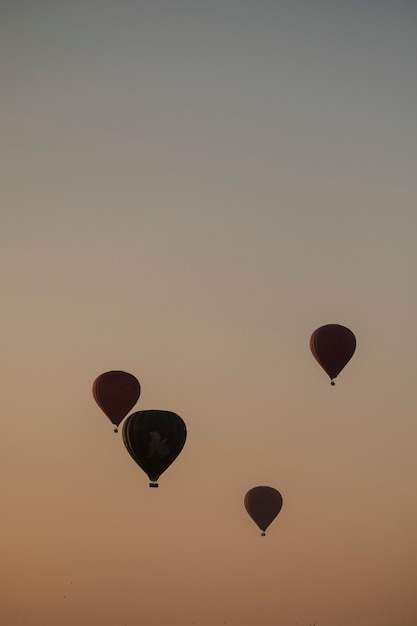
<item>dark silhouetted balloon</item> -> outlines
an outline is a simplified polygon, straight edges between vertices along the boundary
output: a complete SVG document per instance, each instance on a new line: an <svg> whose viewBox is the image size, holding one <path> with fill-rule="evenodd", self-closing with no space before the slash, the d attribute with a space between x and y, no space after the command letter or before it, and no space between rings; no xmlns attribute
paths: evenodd
<svg viewBox="0 0 417 626"><path fill-rule="evenodd" d="M356 348L356 338L352 331L342 325L334 324L329 324L316 329L311 336L310 341L310 347L314 357L329 376L331 380L331 384L334 385L334 380L352 357Z"/></svg>
<svg viewBox="0 0 417 626"><path fill-rule="evenodd" d="M162 473L169 467L179 454L184 446L187 435L186 425L180 416L172 412L163 410L146 410L133 413L126 420L123 427L123 441L129 453L135 461L148 476L151 482L149 487L157 487L157 481Z"/></svg>
<svg viewBox="0 0 417 626"><path fill-rule="evenodd" d="M246 494L244 500L244 504L247 512L257 525L262 531L263 537L267 528L277 516L282 508L283 500L281 494L274 488L266 486L260 486L250 489Z"/></svg>
<svg viewBox="0 0 417 626"><path fill-rule="evenodd" d="M137 402L139 398L141 390L139 382L133 375L122 371L109 371L98 376L93 384L92 390L94 398L101 409L116 427L114 432L117 432L117 427Z"/></svg>

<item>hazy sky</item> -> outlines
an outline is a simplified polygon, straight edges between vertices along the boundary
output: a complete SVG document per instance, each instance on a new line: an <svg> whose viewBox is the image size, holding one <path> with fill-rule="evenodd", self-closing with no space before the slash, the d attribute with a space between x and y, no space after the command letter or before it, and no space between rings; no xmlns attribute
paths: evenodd
<svg viewBox="0 0 417 626"><path fill-rule="evenodd" d="M417 457L416 453L417 185L417 5L409 0L291 0L16 1L0 2L1 141L1 440L0 622L6 626L309 626L412 626L417 623ZM188 440L181 454L153 490L92 398L91 385L98 374L113 369L129 371L141 381L142 395L135 409L166 409L179 413L188 426ZM347 325L357 336L357 352L333 387L308 350L312 330L329 322ZM263 539L242 505L246 490L268 484L283 494L283 509Z"/></svg>

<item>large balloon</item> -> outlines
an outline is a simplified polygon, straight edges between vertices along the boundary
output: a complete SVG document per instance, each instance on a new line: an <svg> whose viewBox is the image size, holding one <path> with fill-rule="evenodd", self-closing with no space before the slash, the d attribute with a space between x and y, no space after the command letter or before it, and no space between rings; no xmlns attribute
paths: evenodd
<svg viewBox="0 0 417 626"><path fill-rule="evenodd" d="M263 537L267 528L277 516L282 508L283 500L281 494L274 488L266 486L260 486L250 489L246 494L244 500L244 504L247 512L257 525L262 531Z"/></svg>
<svg viewBox="0 0 417 626"><path fill-rule="evenodd" d="M336 324L329 324L316 329L311 336L310 341L310 347L313 355L318 362L330 377L332 386L334 384L334 380L352 357L356 348L356 338L352 331L342 325Z"/></svg>
<svg viewBox="0 0 417 626"><path fill-rule="evenodd" d="M94 398L101 409L116 427L114 432L117 432L117 427L137 402L139 398L141 390L139 382L133 375L123 371L109 371L98 376L93 384L92 390Z"/></svg>
<svg viewBox="0 0 417 626"><path fill-rule="evenodd" d="M182 418L173 412L162 410L146 410L133 413L126 420L123 427L123 437L124 443L129 453L135 461L148 476L151 482L149 487L158 487L157 481L162 473L167 469L180 453L185 443L187 434L186 426Z"/></svg>

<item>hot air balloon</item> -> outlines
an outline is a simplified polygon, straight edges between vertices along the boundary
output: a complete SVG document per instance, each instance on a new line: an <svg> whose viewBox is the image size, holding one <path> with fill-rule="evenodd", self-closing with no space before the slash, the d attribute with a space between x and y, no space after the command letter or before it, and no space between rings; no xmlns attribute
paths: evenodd
<svg viewBox="0 0 417 626"><path fill-rule="evenodd" d="M244 500L244 504L247 512L257 525L263 531L261 536L265 536L265 531L277 516L282 508L283 500L281 494L274 488L266 486L260 486L250 489L246 494Z"/></svg>
<svg viewBox="0 0 417 626"><path fill-rule="evenodd" d="M138 401L141 390L139 382L133 375L123 371L109 371L98 376L93 384L92 390L94 398L99 406L110 420L116 427L113 431L117 432L117 428L121 422Z"/></svg>
<svg viewBox="0 0 417 626"><path fill-rule="evenodd" d="M150 482L149 487L158 487L157 481L162 473L167 469L180 453L185 443L187 434L186 426L181 417L171 411L161 410L146 410L132 413L123 424L123 441L130 455L144 472L148 475Z"/></svg>
<svg viewBox="0 0 417 626"><path fill-rule="evenodd" d="M310 341L310 347L313 355L318 362L330 377L332 386L334 384L334 380L352 357L356 348L356 338L352 331L342 325L336 324L329 324L316 329L311 336Z"/></svg>

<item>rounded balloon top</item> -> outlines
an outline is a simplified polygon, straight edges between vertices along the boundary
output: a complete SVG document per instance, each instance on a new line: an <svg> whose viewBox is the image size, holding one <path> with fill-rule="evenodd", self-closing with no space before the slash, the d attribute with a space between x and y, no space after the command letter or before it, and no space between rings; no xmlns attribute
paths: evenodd
<svg viewBox="0 0 417 626"><path fill-rule="evenodd" d="M356 340L355 336L351 330L339 324L327 324L316 329L312 334L310 340L310 346L312 354L331 379L331 384L334 385L334 380L353 356L356 348Z"/></svg>
<svg viewBox="0 0 417 626"><path fill-rule="evenodd" d="M117 370L104 373L97 377L93 384L92 390L94 398L98 405L113 424L117 427L137 402L139 398L141 390L140 384L136 377L129 373Z"/></svg>
<svg viewBox="0 0 417 626"><path fill-rule="evenodd" d="M267 486L259 486L251 489L246 493L244 500L244 505L248 514L262 531L263 536L266 530L279 513L283 504L281 493L274 488Z"/></svg>

